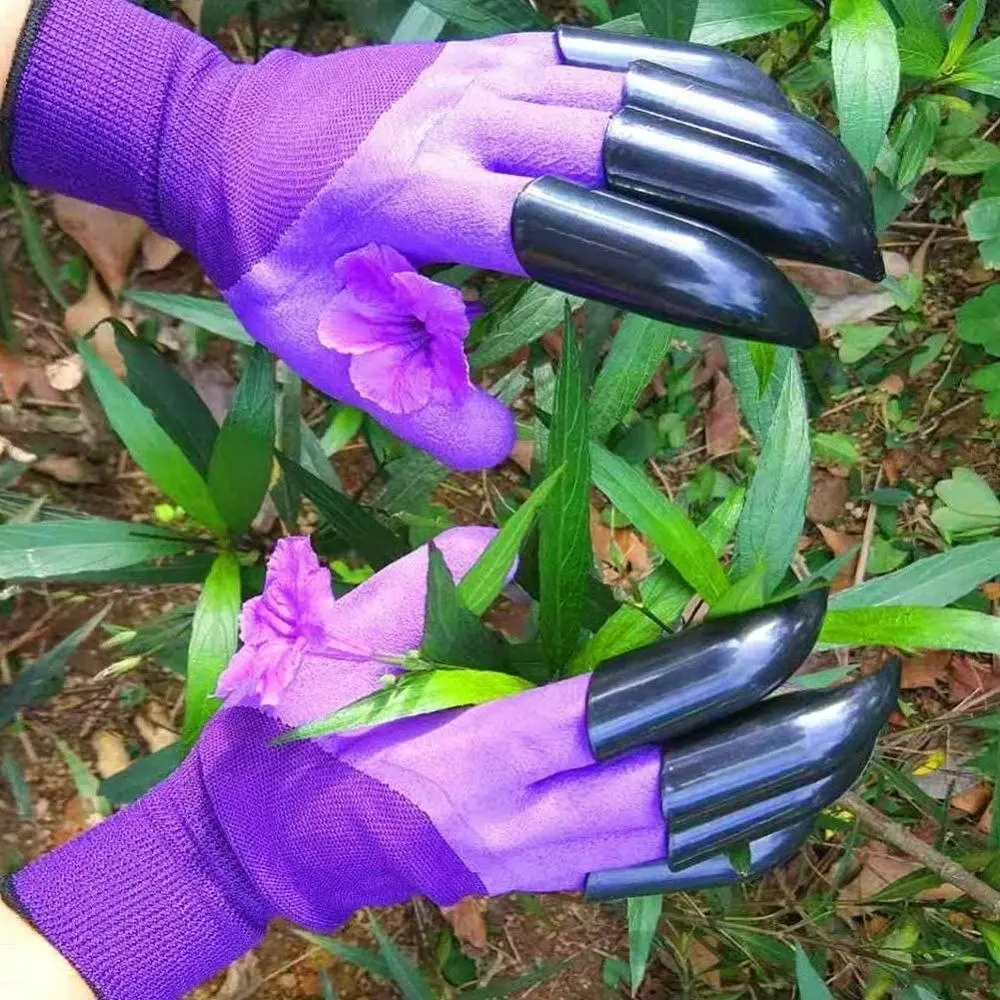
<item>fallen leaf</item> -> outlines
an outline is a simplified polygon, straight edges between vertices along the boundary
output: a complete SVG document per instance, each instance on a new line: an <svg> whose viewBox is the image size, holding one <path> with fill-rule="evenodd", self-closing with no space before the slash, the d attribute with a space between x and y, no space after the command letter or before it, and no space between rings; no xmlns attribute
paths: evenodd
<svg viewBox="0 0 1000 1000"><path fill-rule="evenodd" d="M92 274L88 282L88 286L84 296L67 309L64 318L64 327L73 337L82 337L101 324L91 339L91 343L97 353L120 379L125 375L125 365L114 341L114 331L110 324L102 323L105 319L116 316L114 306L102 290L96 276Z"/></svg>
<svg viewBox="0 0 1000 1000"><path fill-rule="evenodd" d="M811 306L811 312L818 326L824 329L831 330L845 324L862 323L886 311L894 306L894 299L890 293L882 291L874 291L850 296L840 299L829 300L821 296L815 298Z"/></svg>
<svg viewBox="0 0 1000 1000"><path fill-rule="evenodd" d="M849 493L847 481L822 470L813 470L807 507L807 517L815 524L832 521L843 515Z"/></svg>
<svg viewBox="0 0 1000 1000"><path fill-rule="evenodd" d="M719 962L718 956L699 939L693 939L690 943L688 950L688 957L691 969L696 976L713 989L718 990L722 988L721 972L718 968Z"/></svg>
<svg viewBox="0 0 1000 1000"><path fill-rule="evenodd" d="M24 357L17 355L11 355L0 348L0 389L8 400L13 402L27 383L29 376L29 366Z"/></svg>
<svg viewBox="0 0 1000 1000"><path fill-rule="evenodd" d="M249 952L228 966L223 983L215 995L215 1000L241 1000L255 992L263 981L258 958L253 952Z"/></svg>
<svg viewBox="0 0 1000 1000"><path fill-rule="evenodd" d="M839 299L875 291L880 286L863 277L837 269L809 263L781 259L776 262L782 271L793 281L814 293L833 299ZM886 273L901 280L910 270L910 265L905 256L893 251L882 251L882 257Z"/></svg>
<svg viewBox="0 0 1000 1000"><path fill-rule="evenodd" d="M96 468L80 456L68 455L48 454L38 459L33 466L34 471L45 475L63 484L74 485L96 484L103 481L101 474Z"/></svg>
<svg viewBox="0 0 1000 1000"><path fill-rule="evenodd" d="M62 195L55 195L52 200L53 214L57 223L63 231L78 243L114 295L119 294L126 284L129 268L148 228L145 222L133 216Z"/></svg>
<svg viewBox="0 0 1000 1000"><path fill-rule="evenodd" d="M989 667L967 656L955 655L952 661L952 670L949 689L949 700L952 705L957 705L972 696L991 692L1000 686L1000 677L995 676Z"/></svg>
<svg viewBox="0 0 1000 1000"><path fill-rule="evenodd" d="M158 233L151 229L147 229L141 240L141 260L142 270L146 272L159 272L168 267L182 252L180 245L173 240Z"/></svg>
<svg viewBox="0 0 1000 1000"><path fill-rule="evenodd" d="M898 449L887 451L882 462L882 469L890 486L895 486L899 481L904 470L909 466L910 458L908 453Z"/></svg>
<svg viewBox="0 0 1000 1000"><path fill-rule="evenodd" d="M860 545L860 536L841 532L819 523L815 524L825 543L835 557L841 555L853 547ZM836 592L850 587L853 583L853 579L857 563L857 554L840 567L831 583L831 591Z"/></svg>
<svg viewBox="0 0 1000 1000"><path fill-rule="evenodd" d="M900 395L905 387L905 382L902 376L898 373L892 373L880 382L880 388L889 395L894 397Z"/></svg>
<svg viewBox="0 0 1000 1000"><path fill-rule="evenodd" d="M201 14L204 0L179 0L179 6L181 10L195 28L200 27Z"/></svg>
<svg viewBox="0 0 1000 1000"><path fill-rule="evenodd" d="M483 955L488 949L487 931L485 917L487 904L485 898L469 896L462 899L453 906L441 907L441 913L452 927L458 940L475 954Z"/></svg>
<svg viewBox="0 0 1000 1000"><path fill-rule="evenodd" d="M951 806L965 813L972 815L977 814L989 804L992 798L993 791L990 783L984 781L976 784L970 788L952 797L950 801Z"/></svg>
<svg viewBox="0 0 1000 1000"><path fill-rule="evenodd" d="M106 730L98 730L92 735L90 742L96 756L96 770L100 778L105 780L124 770L130 765L131 761L123 739L119 734Z"/></svg>
<svg viewBox="0 0 1000 1000"><path fill-rule="evenodd" d="M533 457L534 447L534 441L527 439L517 439L511 451L510 457L523 471L530 472Z"/></svg>
<svg viewBox="0 0 1000 1000"><path fill-rule="evenodd" d="M53 388L61 392L68 392L78 387L83 380L83 366L81 357L77 354L73 354L46 365L44 369L48 383Z"/></svg>
<svg viewBox="0 0 1000 1000"><path fill-rule="evenodd" d="M179 737L171 724L167 713L159 703L151 702L143 712L138 713L133 720L134 725L151 752L154 753L176 743Z"/></svg>
<svg viewBox="0 0 1000 1000"><path fill-rule="evenodd" d="M648 547L636 532L629 528L612 528L603 523L596 508L591 507L590 527L593 551L599 563L604 581L610 587L629 586L642 580L652 572L653 565L649 557Z"/></svg>
<svg viewBox="0 0 1000 1000"><path fill-rule="evenodd" d="M61 819L53 831L52 838L52 847L59 847L99 824L104 818L96 808L93 800L79 796L74 796L68 803L63 812Z"/></svg>
<svg viewBox="0 0 1000 1000"><path fill-rule="evenodd" d="M921 688L935 688L938 682L948 681L949 667L952 657L951 651L945 650L926 651L923 655L904 658L902 669L901 689L910 690Z"/></svg>
<svg viewBox="0 0 1000 1000"><path fill-rule="evenodd" d="M727 363L727 359L721 338L715 334L710 334L703 337L701 344L702 351L700 361L692 377L691 388L698 388L710 382L717 373L725 370Z"/></svg>
<svg viewBox="0 0 1000 1000"><path fill-rule="evenodd" d="M987 835L991 832L992 826L992 817L994 805L991 802L980 818L977 824L977 830L982 834Z"/></svg>
<svg viewBox="0 0 1000 1000"><path fill-rule="evenodd" d="M858 917L870 912L870 907L856 905L869 900L895 881L921 868L920 863L909 858L888 854L882 844L870 844L858 849L854 857L862 866L854 879L842 888L838 895L837 906L838 913L845 917ZM915 899L941 901L954 899L962 895L961 889L943 882L940 886L922 891L916 895Z"/></svg>
<svg viewBox="0 0 1000 1000"><path fill-rule="evenodd" d="M736 396L731 382L722 371L716 371L714 379L712 401L706 419L706 443L709 456L718 457L731 453L738 448L740 441L740 414Z"/></svg>
<svg viewBox="0 0 1000 1000"><path fill-rule="evenodd" d="M1000 601L1000 582L989 582L982 585L981 589L985 597L991 601Z"/></svg>

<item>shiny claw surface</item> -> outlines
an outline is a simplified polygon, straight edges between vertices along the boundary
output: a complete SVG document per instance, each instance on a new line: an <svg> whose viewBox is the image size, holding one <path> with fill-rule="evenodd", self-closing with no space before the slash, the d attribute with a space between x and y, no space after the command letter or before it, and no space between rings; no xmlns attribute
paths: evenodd
<svg viewBox="0 0 1000 1000"><path fill-rule="evenodd" d="M826 608L827 590L815 590L791 599L737 615L715 619L601 664L592 676L587 699L587 731L595 758L605 759L644 744L667 742L755 704L785 681L798 668L815 644Z"/></svg>

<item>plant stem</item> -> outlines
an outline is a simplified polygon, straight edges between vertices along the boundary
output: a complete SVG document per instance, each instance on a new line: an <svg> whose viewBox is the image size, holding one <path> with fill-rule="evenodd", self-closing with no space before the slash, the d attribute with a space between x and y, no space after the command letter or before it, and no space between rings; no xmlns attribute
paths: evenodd
<svg viewBox="0 0 1000 1000"><path fill-rule="evenodd" d="M984 908L988 917L994 920L1000 918L1000 893L958 864L923 841L870 805L854 792L849 792L840 797L839 803L856 815L861 823L885 842L907 853L943 880L958 888Z"/></svg>

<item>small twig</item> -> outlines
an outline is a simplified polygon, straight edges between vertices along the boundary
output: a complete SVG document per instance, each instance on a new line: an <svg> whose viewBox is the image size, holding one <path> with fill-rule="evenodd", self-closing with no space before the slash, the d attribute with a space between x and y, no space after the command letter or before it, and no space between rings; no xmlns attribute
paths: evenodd
<svg viewBox="0 0 1000 1000"><path fill-rule="evenodd" d="M1000 893L958 864L923 841L867 803L857 793L849 792L840 797L839 803L854 813L862 824L886 843L908 854L943 880L958 888L985 909L987 916L992 919L1000 918Z"/></svg>
<svg viewBox="0 0 1000 1000"><path fill-rule="evenodd" d="M869 506L853 581L853 586L858 586L864 579L873 538L877 513L877 505L873 500ZM880 466L877 474L873 490L877 490L880 484L882 471Z"/></svg>
<svg viewBox="0 0 1000 1000"><path fill-rule="evenodd" d="M7 656L26 645L43 633L52 619L58 612L59 607L49 609L44 613L33 628L0 647L0 661L5 660Z"/></svg>
<svg viewBox="0 0 1000 1000"><path fill-rule="evenodd" d="M663 487L669 499L673 502L674 496L671 487L664 473L652 457L648 461L657 478Z"/></svg>

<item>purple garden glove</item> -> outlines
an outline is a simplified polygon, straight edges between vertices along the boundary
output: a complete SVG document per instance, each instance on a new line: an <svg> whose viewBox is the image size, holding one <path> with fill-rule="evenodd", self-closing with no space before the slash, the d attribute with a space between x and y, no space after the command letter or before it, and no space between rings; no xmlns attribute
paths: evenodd
<svg viewBox="0 0 1000 1000"><path fill-rule="evenodd" d="M463 344L470 322L460 293L415 271L428 263L457 263L535 278L561 289L702 329L803 346L816 342L816 328L798 293L764 254L811 259L880 277L866 182L841 145L820 127L791 113L775 85L748 62L712 49L567 29L468 42L365 47L318 58L277 50L255 66L235 65L206 40L125 0L35 0L4 104L10 163L25 182L135 214L194 253L252 335L318 388L367 411L392 432L459 469L479 469L506 459L514 439L512 417L498 400L471 385Z"/></svg>
<svg viewBox="0 0 1000 1000"><path fill-rule="evenodd" d="M702 626L579 677L466 710L440 712L319 740L274 746L274 737L374 690L387 668L367 655L403 652L421 642L427 549L410 554L336 602L306 539L285 539L272 557L264 595L247 604L241 626L245 643L219 684L228 699L181 768L145 798L12 877L11 900L76 967L104 1000L173 1000L254 945L276 915L322 932L337 928L360 907L399 903L418 893L447 905L469 894L586 889L593 899L687 888L739 879L720 850L750 840L752 871L761 871L787 856L806 836L814 816L859 775L896 693L898 667L831 691L776 696L754 705L795 670L815 640L826 601L822 592ZM491 536L489 528L447 531L436 540L453 574L465 572Z"/></svg>

